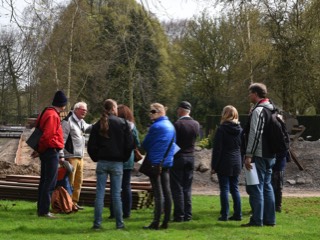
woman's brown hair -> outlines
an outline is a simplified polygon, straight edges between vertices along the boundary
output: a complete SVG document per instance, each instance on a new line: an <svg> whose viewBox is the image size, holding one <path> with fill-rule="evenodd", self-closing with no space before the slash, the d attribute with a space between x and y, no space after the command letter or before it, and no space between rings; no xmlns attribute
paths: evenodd
<svg viewBox="0 0 320 240"><path fill-rule="evenodd" d="M132 112L130 108L127 106L123 104L119 104L121 105L118 105L118 117L120 117L125 119L133 123L135 122L135 120Z"/></svg>
<svg viewBox="0 0 320 240"><path fill-rule="evenodd" d="M117 104L116 101L115 101L112 99L106 99L103 106L104 107L100 120L100 132L99 130L100 135L105 137L109 137L108 135L109 125L108 118L111 113L113 113L113 107L118 105Z"/></svg>

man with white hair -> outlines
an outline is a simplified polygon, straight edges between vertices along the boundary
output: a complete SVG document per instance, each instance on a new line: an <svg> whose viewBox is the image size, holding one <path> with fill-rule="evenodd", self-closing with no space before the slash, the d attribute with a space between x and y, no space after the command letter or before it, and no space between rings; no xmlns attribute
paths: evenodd
<svg viewBox="0 0 320 240"><path fill-rule="evenodd" d="M69 178L70 184L73 190L72 195L72 200L75 205L79 210L83 210L84 208L78 205L83 179L84 162L83 157L84 157L85 139L85 133L89 133L91 131L92 125L85 122L84 119L87 113L87 104L84 102L79 102L74 105L73 110L68 115L62 122L63 133L64 137L65 149L64 147L65 158L72 165L74 170L69 174Z"/></svg>

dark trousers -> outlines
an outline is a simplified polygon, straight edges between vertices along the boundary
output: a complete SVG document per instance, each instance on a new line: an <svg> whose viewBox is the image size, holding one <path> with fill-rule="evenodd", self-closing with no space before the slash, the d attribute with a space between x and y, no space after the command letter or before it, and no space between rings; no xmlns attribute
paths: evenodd
<svg viewBox="0 0 320 240"><path fill-rule="evenodd" d="M37 210L39 215L46 214L49 212L51 201L51 195L55 188L57 180L58 169L59 157L58 151L56 149L48 148L44 153L40 154L41 167L40 176L40 181L38 189L38 195Z"/></svg>
<svg viewBox="0 0 320 240"><path fill-rule="evenodd" d="M123 170L122 187L121 197L122 199L123 217L126 218L130 217L131 213L132 203L132 198L131 179L131 169L125 169ZM111 200L110 202L110 217L114 217L113 210L113 205Z"/></svg>
<svg viewBox="0 0 320 240"><path fill-rule="evenodd" d="M173 166L170 170L170 183L171 189L174 205L174 211L173 213L174 221L186 221L191 220L192 216L192 201L191 197L194 166L194 156L181 156L181 157L175 157Z"/></svg>
<svg viewBox="0 0 320 240"><path fill-rule="evenodd" d="M158 224L159 224L162 212L164 212L164 217L163 221L164 223L168 223L170 219L171 210L172 204L172 199L170 186L170 182L169 169L162 169L162 172L160 176L156 177L150 177L150 181L151 183L154 196L154 214L153 223Z"/></svg>
<svg viewBox="0 0 320 240"><path fill-rule="evenodd" d="M274 192L275 198L275 206L277 210L280 210L282 206L282 193L284 181L284 171L273 171L272 176L272 184Z"/></svg>

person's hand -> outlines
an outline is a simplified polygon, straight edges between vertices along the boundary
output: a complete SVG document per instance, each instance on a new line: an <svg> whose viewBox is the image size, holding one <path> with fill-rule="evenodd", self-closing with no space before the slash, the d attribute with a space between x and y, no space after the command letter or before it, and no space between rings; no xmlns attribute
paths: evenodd
<svg viewBox="0 0 320 240"><path fill-rule="evenodd" d="M37 151L33 151L31 155L32 158L36 158L39 157L39 153Z"/></svg>
<svg viewBox="0 0 320 240"><path fill-rule="evenodd" d="M59 164L61 164L62 165L65 160L65 158L59 158Z"/></svg>
<svg viewBox="0 0 320 240"><path fill-rule="evenodd" d="M247 157L246 155L245 160L245 165L246 169L250 171L252 168L251 162L252 158L251 157Z"/></svg>

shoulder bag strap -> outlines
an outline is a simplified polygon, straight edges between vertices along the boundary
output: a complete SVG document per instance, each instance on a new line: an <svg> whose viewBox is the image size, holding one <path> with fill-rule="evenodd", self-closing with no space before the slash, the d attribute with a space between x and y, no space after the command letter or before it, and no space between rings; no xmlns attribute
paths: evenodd
<svg viewBox="0 0 320 240"><path fill-rule="evenodd" d="M174 137L175 137L174 135L167 149L163 158L160 162L160 167L167 156L169 152L169 150L170 150L172 145L174 141Z"/></svg>
<svg viewBox="0 0 320 240"><path fill-rule="evenodd" d="M43 115L47 109L51 108L53 107L48 107L44 108L44 109L41 114L37 123L36 128L39 128L41 119Z"/></svg>

